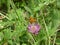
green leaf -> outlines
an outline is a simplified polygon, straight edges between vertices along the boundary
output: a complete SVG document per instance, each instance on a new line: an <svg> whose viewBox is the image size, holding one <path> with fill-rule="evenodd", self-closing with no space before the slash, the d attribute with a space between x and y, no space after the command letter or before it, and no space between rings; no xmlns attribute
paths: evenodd
<svg viewBox="0 0 60 45"><path fill-rule="evenodd" d="M28 12L32 14L32 11L29 7L25 6L24 7L27 12Z"/></svg>
<svg viewBox="0 0 60 45"><path fill-rule="evenodd" d="M7 29L5 29L4 31L3 29L4 35L4 39L7 40L11 39L12 37L12 35L11 30Z"/></svg>
<svg viewBox="0 0 60 45"><path fill-rule="evenodd" d="M38 4L40 5L34 8L34 12L41 10L44 6L44 4L42 3L40 4Z"/></svg>

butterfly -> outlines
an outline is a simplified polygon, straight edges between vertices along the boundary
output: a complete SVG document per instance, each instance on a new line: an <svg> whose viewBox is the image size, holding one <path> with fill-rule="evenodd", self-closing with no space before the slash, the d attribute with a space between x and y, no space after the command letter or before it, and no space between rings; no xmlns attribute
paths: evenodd
<svg viewBox="0 0 60 45"><path fill-rule="evenodd" d="M32 23L36 22L36 19L32 17L30 17L29 22Z"/></svg>

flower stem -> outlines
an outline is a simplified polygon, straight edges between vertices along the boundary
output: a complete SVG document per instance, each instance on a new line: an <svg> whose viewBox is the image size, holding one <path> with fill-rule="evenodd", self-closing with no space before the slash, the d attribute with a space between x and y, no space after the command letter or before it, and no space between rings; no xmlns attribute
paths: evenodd
<svg viewBox="0 0 60 45"><path fill-rule="evenodd" d="M48 40L48 45L50 45L50 38L48 30L44 17L42 11L41 14L42 12L43 23L44 23L47 35L49 42Z"/></svg>

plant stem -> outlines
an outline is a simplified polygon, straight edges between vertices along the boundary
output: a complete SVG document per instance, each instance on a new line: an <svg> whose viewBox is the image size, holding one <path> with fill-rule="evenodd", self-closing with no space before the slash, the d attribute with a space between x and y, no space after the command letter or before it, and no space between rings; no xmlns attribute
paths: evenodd
<svg viewBox="0 0 60 45"><path fill-rule="evenodd" d="M44 17L43 18L43 19L46 30L49 41L49 45L50 45L50 38L47 26L45 22Z"/></svg>
<svg viewBox="0 0 60 45"><path fill-rule="evenodd" d="M43 17L43 21L46 29L47 35L49 37L48 29L44 19L44 15Z"/></svg>
<svg viewBox="0 0 60 45"><path fill-rule="evenodd" d="M50 45L50 36L49 38L49 45Z"/></svg>
<svg viewBox="0 0 60 45"><path fill-rule="evenodd" d="M55 35L53 45L55 45L56 37L56 33Z"/></svg>
<svg viewBox="0 0 60 45"><path fill-rule="evenodd" d="M47 39L45 42L45 45L47 45Z"/></svg>
<svg viewBox="0 0 60 45"><path fill-rule="evenodd" d="M43 23L44 23L47 35L49 42L48 40L48 45L50 45L50 38L48 30L44 17L42 12L41 11L43 19Z"/></svg>

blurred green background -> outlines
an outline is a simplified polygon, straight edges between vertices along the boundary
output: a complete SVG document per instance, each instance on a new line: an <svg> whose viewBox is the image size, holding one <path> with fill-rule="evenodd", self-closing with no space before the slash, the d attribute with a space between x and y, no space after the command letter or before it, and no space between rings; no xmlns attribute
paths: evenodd
<svg viewBox="0 0 60 45"><path fill-rule="evenodd" d="M60 0L0 0L0 45L60 45ZM41 28L38 34L39 35L34 35L30 33L26 30L29 30L27 29L29 22L29 17L31 16L35 18L36 18L37 22L40 24Z"/></svg>

